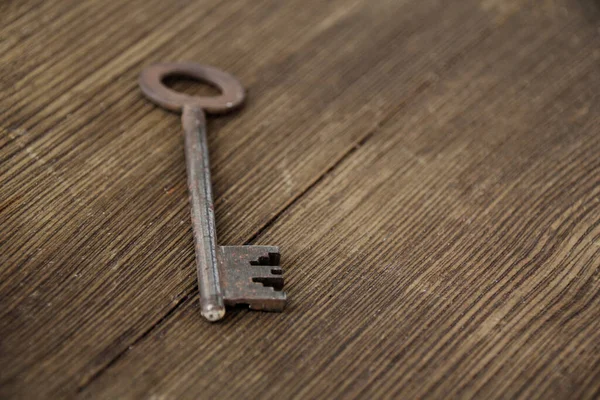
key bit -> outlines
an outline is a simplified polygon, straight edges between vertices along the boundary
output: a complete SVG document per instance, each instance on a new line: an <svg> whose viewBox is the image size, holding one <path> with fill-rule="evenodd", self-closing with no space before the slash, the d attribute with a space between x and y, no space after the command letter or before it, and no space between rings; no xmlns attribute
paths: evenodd
<svg viewBox="0 0 600 400"><path fill-rule="evenodd" d="M285 293L281 291L284 285L283 271L279 264L280 257L279 248L272 246L220 246L220 252L218 257L221 276L221 286L226 305L232 306L246 303L252 310L277 311L282 311L285 306L286 298Z"/></svg>
<svg viewBox="0 0 600 400"><path fill-rule="evenodd" d="M283 291L283 271L279 265L280 255L278 247L270 246L217 246L215 224L204 111L215 114L227 112L241 105L244 99L244 89L234 77L213 67L191 63L166 63L151 65L142 71L139 81L141 89L150 100L163 107L173 111L181 111L184 131L186 163L192 222L194 235L198 282L202 315L211 322L224 318L225 307L246 304L252 310L283 311L286 301L286 295ZM163 84L164 78L170 75L188 76L220 88L221 95L214 97L192 97L172 90Z"/></svg>

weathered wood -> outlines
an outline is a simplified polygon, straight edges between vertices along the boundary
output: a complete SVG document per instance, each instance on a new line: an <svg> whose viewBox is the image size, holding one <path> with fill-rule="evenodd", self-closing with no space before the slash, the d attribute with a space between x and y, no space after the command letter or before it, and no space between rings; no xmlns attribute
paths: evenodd
<svg viewBox="0 0 600 400"><path fill-rule="evenodd" d="M22 2L0 7L7 20L2 32L1 106L0 234L0 392L3 397L204 398L460 397L595 398L600 392L600 135L599 7L593 1L513 2L471 0L452 3L428 1L176 2L90 2ZM135 80L143 64L182 59L208 62L237 75L249 90L249 101L242 113L208 120L219 235L222 244L275 243L281 246L291 304L284 314L232 313L224 323L209 325L199 316L179 117L156 108L139 95Z"/></svg>

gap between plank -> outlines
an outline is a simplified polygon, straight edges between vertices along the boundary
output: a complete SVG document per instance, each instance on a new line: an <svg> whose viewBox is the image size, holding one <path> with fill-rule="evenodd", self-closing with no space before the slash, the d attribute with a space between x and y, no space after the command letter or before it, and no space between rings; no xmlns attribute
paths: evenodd
<svg viewBox="0 0 600 400"><path fill-rule="evenodd" d="M141 341L147 337L154 329L160 326L176 312L180 305L184 304L194 291L194 288L182 296L157 322L146 329L143 333L124 349L115 356L107 363L82 383L78 387L76 392L80 393L84 390L95 380L127 354L129 350L137 345Z"/></svg>

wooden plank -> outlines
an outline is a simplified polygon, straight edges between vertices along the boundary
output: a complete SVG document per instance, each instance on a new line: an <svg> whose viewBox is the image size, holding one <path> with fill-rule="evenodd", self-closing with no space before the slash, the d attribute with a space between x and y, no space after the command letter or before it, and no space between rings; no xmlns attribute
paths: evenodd
<svg viewBox="0 0 600 400"><path fill-rule="evenodd" d="M599 392L600 359L599 355L600 259L600 140L598 136L600 77L597 64L600 46L591 39L597 35L592 24L582 24L584 13L570 13L568 19L553 7L542 12L534 6L502 19L502 24L446 68L429 90L405 103L396 115L289 209L257 239L259 244L280 243L285 250L292 304L284 316L239 312L220 325L208 325L198 318L195 298L190 298L83 391L83 397L180 398L417 398L424 397L443 398L595 398Z"/></svg>
<svg viewBox="0 0 600 400"><path fill-rule="evenodd" d="M448 47L434 28L438 22L456 26L470 5L459 6L443 16L438 2L368 5L358 1L344 5L302 2L305 12L271 3L244 2L215 3L212 8L194 2L165 16L165 9L148 7L144 19L137 24L136 3L116 13L120 48L112 50L116 36L79 51L50 36L37 36L26 43L45 53L39 59L48 67L34 69L19 78L11 97L2 97L3 158L6 166L2 171L2 263L0 292L6 306L2 313L2 363L12 366L0 372L4 394L69 396L84 385L193 292L195 285L182 152L177 117L156 109L140 97L134 81L142 65L155 60L194 59L216 64L238 75L251 91L247 111L240 115L210 122L213 160L219 231L223 243L242 243L250 239L386 118L400 100L421 88L424 78L412 79L417 72L440 67L424 56L407 65L388 59L388 50L381 46L399 40L399 47L406 47L405 34L439 50L437 61L450 59L462 49ZM101 21L92 20L81 32L94 37L105 31ZM67 60L46 59L53 45L65 53ZM485 20L476 20L472 26L477 31L485 27ZM146 26L161 21L159 29L148 32ZM406 87L403 92L388 87L390 82ZM72 20L58 19L56 29ZM357 52L367 55L365 60L354 57ZM189 35L189 42L177 38L183 34ZM13 56L21 62L19 48ZM356 30L366 24L372 29Z"/></svg>
<svg viewBox="0 0 600 400"><path fill-rule="evenodd" d="M520 2L466 1L451 7L434 0L397 2L236 2L120 3L85 2L51 22L56 37L36 33L4 55L15 62L0 73L13 89L0 99L2 108L1 227L0 299L7 305L0 315L1 358L0 389L5 396L71 397L79 390L83 396L127 397L270 396L283 393L301 396L425 394L537 395L577 393L591 397L597 389L598 361L593 313L597 308L597 171L595 135L598 49L595 28L582 10L567 2L522 9ZM197 310L183 159L177 116L160 111L141 98L135 85L136 74L148 61L190 59L213 63L237 75L250 88L250 102L241 114L209 121L219 234L223 243L257 242L283 245L290 282L292 304L286 315L234 314L225 324L209 326L200 320ZM67 41L58 40L78 17L83 18ZM531 357L544 347L547 357Z"/></svg>

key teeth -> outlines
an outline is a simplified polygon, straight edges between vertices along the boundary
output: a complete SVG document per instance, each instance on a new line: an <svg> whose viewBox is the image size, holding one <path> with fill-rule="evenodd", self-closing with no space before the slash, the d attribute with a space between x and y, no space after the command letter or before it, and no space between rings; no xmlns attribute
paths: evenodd
<svg viewBox="0 0 600 400"><path fill-rule="evenodd" d="M287 300L287 296L285 292L277 291L272 290L268 299L263 299L256 301L252 301L248 302L248 305L251 310L262 311L280 312L284 310Z"/></svg>
<svg viewBox="0 0 600 400"><path fill-rule="evenodd" d="M254 295L250 297L246 296L237 298L231 298L227 297L224 299L227 306L246 305L252 310L262 311L277 312L283 311L286 305L287 297L286 293L282 291L277 291L270 287L265 287L259 286L257 290L254 291Z"/></svg>
<svg viewBox="0 0 600 400"><path fill-rule="evenodd" d="M225 289L224 298L226 305L231 306L245 304L252 310L272 311L282 311L285 307L287 296L282 290L284 286L283 269L279 266L280 258L279 248L275 246L222 246L221 253L222 285Z"/></svg>
<svg viewBox="0 0 600 400"><path fill-rule="evenodd" d="M268 256L259 256L256 261L250 261L251 268L253 269L253 273L252 282L259 283L266 287L271 287L276 291L281 291L284 285L283 270L279 265L280 257L279 248L274 248L267 252Z"/></svg>
<svg viewBox="0 0 600 400"><path fill-rule="evenodd" d="M267 265L272 266L278 266L280 262L280 254L278 248L274 247L268 246L269 251L263 252L257 252L258 254L255 260L249 260L250 265L257 266L263 266ZM254 247L268 247L266 246L251 246Z"/></svg>
<svg viewBox="0 0 600 400"><path fill-rule="evenodd" d="M284 285L283 270L281 267L277 266L273 267L274 266L258 266L259 267L264 267L257 270L253 275L252 282L259 283L266 287L272 287L276 291L281 291ZM257 266L253 266L255 269Z"/></svg>

